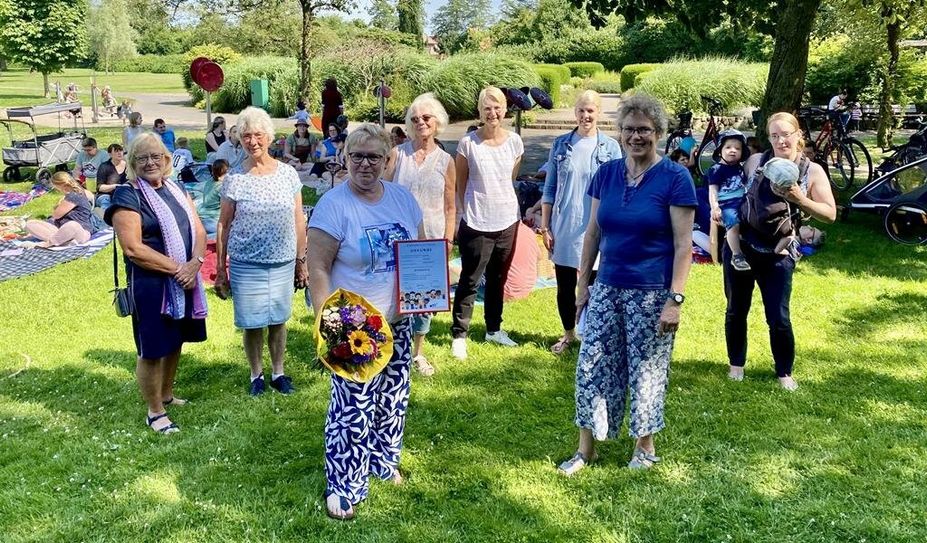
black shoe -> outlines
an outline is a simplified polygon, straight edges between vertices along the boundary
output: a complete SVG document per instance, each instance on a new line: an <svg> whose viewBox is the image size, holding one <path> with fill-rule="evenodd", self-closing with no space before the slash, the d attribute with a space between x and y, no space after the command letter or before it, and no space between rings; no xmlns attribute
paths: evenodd
<svg viewBox="0 0 927 543"><path fill-rule="evenodd" d="M294 386L293 388L291 378L285 375L283 375L271 380L270 386L282 394L289 394L295 391Z"/></svg>
<svg viewBox="0 0 927 543"><path fill-rule="evenodd" d="M257 396L263 394L265 391L265 382L262 374L251 381L249 392L250 396Z"/></svg>

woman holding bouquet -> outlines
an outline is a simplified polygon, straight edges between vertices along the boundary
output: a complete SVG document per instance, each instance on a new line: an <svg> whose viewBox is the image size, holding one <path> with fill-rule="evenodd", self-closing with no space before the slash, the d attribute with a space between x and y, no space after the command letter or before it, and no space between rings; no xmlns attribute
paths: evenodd
<svg viewBox="0 0 927 543"><path fill-rule="evenodd" d="M324 302L338 287L362 296L386 318L393 330L394 348L391 359L384 369L369 382L359 383L333 373L331 395L325 429L326 505L328 516L345 521L355 516L353 506L367 498L369 475L400 484L402 479L398 470L409 390L412 319L400 316L396 291L396 264L393 251L394 241L423 238L422 212L412 194L399 184L381 181L391 144L389 134L371 123L352 131L345 144L349 176L346 182L325 193L314 210L309 223L309 288L316 315L321 314Z"/></svg>

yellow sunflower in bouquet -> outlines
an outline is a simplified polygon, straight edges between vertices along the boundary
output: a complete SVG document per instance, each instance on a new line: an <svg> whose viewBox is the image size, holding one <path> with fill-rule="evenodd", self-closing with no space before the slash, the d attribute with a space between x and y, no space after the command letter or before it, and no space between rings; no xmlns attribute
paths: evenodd
<svg viewBox="0 0 927 543"><path fill-rule="evenodd" d="M379 311L362 296L342 289L337 289L323 304L320 313L316 316L315 331L319 359L322 365L343 378L360 383L368 382L383 370L393 354L393 339L392 330Z"/></svg>

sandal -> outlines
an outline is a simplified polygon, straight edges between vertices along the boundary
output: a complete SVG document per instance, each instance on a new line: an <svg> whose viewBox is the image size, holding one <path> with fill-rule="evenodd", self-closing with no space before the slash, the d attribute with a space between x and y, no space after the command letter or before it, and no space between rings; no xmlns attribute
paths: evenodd
<svg viewBox="0 0 927 543"><path fill-rule="evenodd" d="M647 452L642 449L636 448L632 457L628 464L628 468L633 469L650 469L657 463L661 461L661 458Z"/></svg>
<svg viewBox="0 0 927 543"><path fill-rule="evenodd" d="M428 377L433 376L436 370L428 361L427 358L423 355L419 355L414 357L412 361L415 368L418 372L424 376Z"/></svg>
<svg viewBox="0 0 927 543"><path fill-rule="evenodd" d="M561 337L550 349L553 354L559 355L566 351L575 340L576 339L568 339L565 337Z"/></svg>
<svg viewBox="0 0 927 543"><path fill-rule="evenodd" d="M588 465L592 464L598 459L598 455L595 452L588 458L580 452L578 450L570 459L565 461L558 466L558 471L565 476L570 477Z"/></svg>
<svg viewBox="0 0 927 543"><path fill-rule="evenodd" d="M168 425L161 428L154 428L153 423L168 416L167 412L153 417L149 416L147 418L147 425L153 430L159 433L163 434L167 434L179 432L180 430L179 426L175 423L172 422Z"/></svg>
<svg viewBox="0 0 927 543"><path fill-rule="evenodd" d="M336 496L339 500L339 507L343 513L340 514L334 513L330 507L327 499L335 493L327 490L323 493L323 498L326 503L326 512L328 517L337 520L342 520L344 521L353 519L355 514L354 513L353 508L347 498L340 496Z"/></svg>
<svg viewBox="0 0 927 543"><path fill-rule="evenodd" d="M162 403L165 406L173 405L176 406L182 406L186 404L188 400L186 400L173 396L167 400L163 400Z"/></svg>

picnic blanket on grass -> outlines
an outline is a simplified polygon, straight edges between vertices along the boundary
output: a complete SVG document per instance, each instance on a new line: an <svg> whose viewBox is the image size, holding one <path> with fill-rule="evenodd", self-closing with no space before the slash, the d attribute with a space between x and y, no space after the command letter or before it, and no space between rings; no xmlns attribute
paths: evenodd
<svg viewBox="0 0 927 543"><path fill-rule="evenodd" d="M83 244L49 248L30 247L20 241L0 240L0 282L40 272L57 265L80 258L88 258L100 251L113 240L113 230L108 228L95 233L88 242Z"/></svg>
<svg viewBox="0 0 927 543"><path fill-rule="evenodd" d="M27 202L44 194L47 192L47 188L41 184L35 184L28 193L16 192L0 192L0 212L2 212L21 206Z"/></svg>

